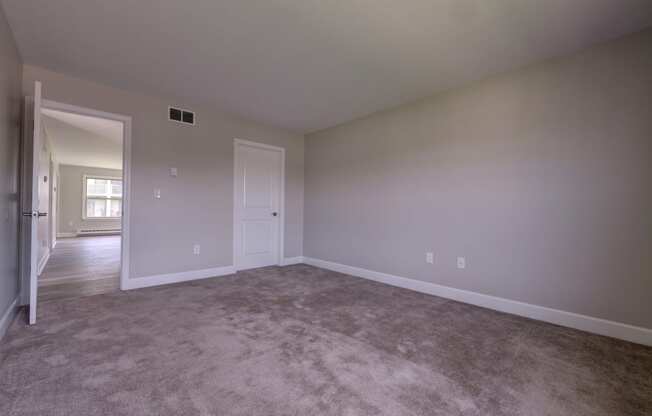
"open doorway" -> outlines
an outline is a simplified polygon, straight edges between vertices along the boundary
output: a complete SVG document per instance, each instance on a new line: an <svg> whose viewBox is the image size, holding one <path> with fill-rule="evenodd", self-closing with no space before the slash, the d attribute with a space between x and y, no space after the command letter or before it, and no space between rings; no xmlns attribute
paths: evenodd
<svg viewBox="0 0 652 416"><path fill-rule="evenodd" d="M124 154L125 136L125 127L122 121L97 115L94 111L64 105L44 100L41 112L41 143L38 172L39 212L47 212L39 220L37 231L38 244L38 300L42 301L100 294L119 290L122 268L123 212L125 196Z"/></svg>

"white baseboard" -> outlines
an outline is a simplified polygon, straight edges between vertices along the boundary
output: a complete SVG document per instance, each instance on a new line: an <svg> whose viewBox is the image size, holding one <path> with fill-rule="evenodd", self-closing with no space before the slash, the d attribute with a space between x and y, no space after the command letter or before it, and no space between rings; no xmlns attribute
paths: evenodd
<svg viewBox="0 0 652 416"><path fill-rule="evenodd" d="M57 233L57 238L72 238L77 236L77 233L63 232L59 232L61 233Z"/></svg>
<svg viewBox="0 0 652 416"><path fill-rule="evenodd" d="M224 266L226 267L221 267L183 272L156 275L127 279L124 290L128 290L175 283L228 275L235 273L235 268L232 266Z"/></svg>
<svg viewBox="0 0 652 416"><path fill-rule="evenodd" d="M285 266L299 264L304 263L304 259L303 256L298 256L296 257L284 258L281 263L281 266Z"/></svg>
<svg viewBox="0 0 652 416"><path fill-rule="evenodd" d="M48 248L45 254L40 260L37 267L37 275L41 275L42 272L46 265L49 260L50 254L50 249Z"/></svg>
<svg viewBox="0 0 652 416"><path fill-rule="evenodd" d="M308 257L304 257L304 263L318 267L351 275L403 288L504 312L526 317L584 331L646 345L652 346L652 329L645 328L588 316L507 299L449 287L360 268Z"/></svg>
<svg viewBox="0 0 652 416"><path fill-rule="evenodd" d="M3 338L14 319L17 313L18 309L19 297L17 296L12 302L6 310L5 310L0 318L0 340Z"/></svg>

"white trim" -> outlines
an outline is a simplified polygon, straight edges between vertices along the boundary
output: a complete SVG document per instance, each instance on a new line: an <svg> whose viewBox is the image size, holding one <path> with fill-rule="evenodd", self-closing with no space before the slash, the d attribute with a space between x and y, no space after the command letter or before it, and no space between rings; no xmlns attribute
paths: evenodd
<svg viewBox="0 0 652 416"><path fill-rule="evenodd" d="M281 266L286 266L304 263L304 257L302 256L298 256L296 257L284 258L281 263Z"/></svg>
<svg viewBox="0 0 652 416"><path fill-rule="evenodd" d="M226 267L221 267L174 273L155 275L129 279L127 282L126 290L142 288L189 281L234 274L235 270L233 266L224 266Z"/></svg>
<svg viewBox="0 0 652 416"><path fill-rule="evenodd" d="M49 260L51 253L50 249L48 248L43 256L38 263L37 274L39 276L41 275L46 265Z"/></svg>
<svg viewBox="0 0 652 416"><path fill-rule="evenodd" d="M0 319L0 340L3 338L13 321L18 312L19 296L16 297L2 315Z"/></svg>
<svg viewBox="0 0 652 416"><path fill-rule="evenodd" d="M238 270L236 254L237 250L236 237L236 233L239 233L239 227L237 227L237 208L236 204L237 196L237 174L238 170L237 161L237 149L239 145L254 147L275 151L279 151L281 155L281 172L279 203L279 219L278 242L278 252L277 265L283 265L285 236L284 237L285 223L285 179L286 181L285 169L286 159L285 148L277 146L240 139L234 137L233 170L233 251L232 255L234 271Z"/></svg>
<svg viewBox="0 0 652 416"><path fill-rule="evenodd" d="M280 151L284 153L285 152L285 148L279 146L271 145L263 143L240 139L236 138L234 138L234 143L248 146L261 148L269 150Z"/></svg>
<svg viewBox="0 0 652 416"><path fill-rule="evenodd" d="M652 329L645 328L569 312L526 303L464 290L449 287L356 267L308 257L304 257L304 263L314 266L391 285L491 309L551 323L588 332L620 339L640 344L652 346Z"/></svg>
<svg viewBox="0 0 652 416"><path fill-rule="evenodd" d="M77 236L77 234L76 233L64 232L61 232L57 233L57 238L73 238Z"/></svg>
<svg viewBox="0 0 652 416"><path fill-rule="evenodd" d="M124 115L106 112L53 101L44 99L41 107L49 109L118 121L123 123L123 166L122 170L123 192L122 202L121 233L121 264L120 287L122 291L128 289L129 271L130 225L131 185L132 125L132 117Z"/></svg>

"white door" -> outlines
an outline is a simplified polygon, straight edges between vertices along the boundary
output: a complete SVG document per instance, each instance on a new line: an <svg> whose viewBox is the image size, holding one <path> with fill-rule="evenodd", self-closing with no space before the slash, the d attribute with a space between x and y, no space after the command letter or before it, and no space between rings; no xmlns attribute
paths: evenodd
<svg viewBox="0 0 652 416"><path fill-rule="evenodd" d="M22 160L23 160L21 209L22 213L21 232L21 271L23 302L29 306L29 323L33 325L36 321L38 283L37 282L37 263L39 244L37 235L39 216L43 216L47 213L39 213L39 161L41 145L41 122L40 118L41 112L41 83L37 81L35 85L33 97L26 97L25 109Z"/></svg>
<svg viewBox="0 0 652 416"><path fill-rule="evenodd" d="M240 270L280 264L281 243L280 238L281 234L283 169L284 157L284 149L236 140L235 145L235 157L234 258L236 270Z"/></svg>

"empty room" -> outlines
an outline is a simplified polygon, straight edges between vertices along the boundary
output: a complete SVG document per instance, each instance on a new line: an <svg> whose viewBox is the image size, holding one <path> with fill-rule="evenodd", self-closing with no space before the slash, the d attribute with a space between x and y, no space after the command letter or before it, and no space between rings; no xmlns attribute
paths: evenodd
<svg viewBox="0 0 652 416"><path fill-rule="evenodd" d="M369 0L335 1L291 0L81 1L0 0L0 416L305 416L651 416L652 405L652 3L648 0Z"/></svg>

